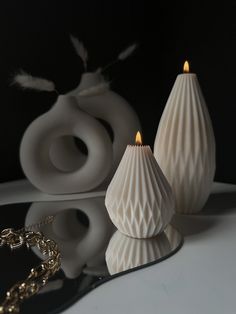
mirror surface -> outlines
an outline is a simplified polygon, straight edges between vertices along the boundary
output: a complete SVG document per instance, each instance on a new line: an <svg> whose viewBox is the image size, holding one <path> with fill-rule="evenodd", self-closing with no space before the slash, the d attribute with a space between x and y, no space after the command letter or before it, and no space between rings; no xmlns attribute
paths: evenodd
<svg viewBox="0 0 236 314"><path fill-rule="evenodd" d="M91 199L67 201L45 202L26 203L1 206L2 216L0 223L0 230L10 227L16 230L45 220L46 216L55 216L52 224L45 224L40 227L45 236L56 241L61 251L62 257L61 269L37 295L24 302L21 307L21 313L30 314L48 314L59 313L67 308L97 286L119 275L148 266L161 261L175 253L181 247L183 240L178 231L169 225L161 235L148 239L136 239L125 236L115 229L108 216L104 203L104 197ZM26 278L31 268L37 266L41 261L40 253L34 248L28 250L24 248L12 251L3 246L0 251L1 262L0 275L1 280L0 295L2 301L7 290L17 282Z"/></svg>

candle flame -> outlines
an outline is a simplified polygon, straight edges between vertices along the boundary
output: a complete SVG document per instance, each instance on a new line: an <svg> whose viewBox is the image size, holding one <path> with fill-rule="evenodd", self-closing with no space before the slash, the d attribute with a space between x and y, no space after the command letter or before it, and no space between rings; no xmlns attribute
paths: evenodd
<svg viewBox="0 0 236 314"><path fill-rule="evenodd" d="M142 137L140 132L139 131L136 133L135 144L138 145L142 145Z"/></svg>
<svg viewBox="0 0 236 314"><path fill-rule="evenodd" d="M185 73L189 73L190 71L189 62L187 61L184 62L183 71Z"/></svg>

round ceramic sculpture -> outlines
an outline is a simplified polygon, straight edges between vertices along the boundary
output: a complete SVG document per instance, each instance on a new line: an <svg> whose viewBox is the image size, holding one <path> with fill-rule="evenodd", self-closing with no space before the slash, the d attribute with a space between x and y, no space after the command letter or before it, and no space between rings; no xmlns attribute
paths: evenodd
<svg viewBox="0 0 236 314"><path fill-rule="evenodd" d="M169 182L175 196L177 212L186 214L195 213L201 210L207 199L210 193L215 173L215 140L211 120L196 75L191 73L178 75L161 118L156 137L154 147L154 154L158 163Z"/></svg>
<svg viewBox="0 0 236 314"><path fill-rule="evenodd" d="M141 130L141 126L137 115L127 101L122 97L116 93L110 90L109 85L104 79L102 75L98 71L93 73L85 72L82 76L80 85L74 90L69 93L77 98L79 107L91 115L106 122L110 127L113 133L113 161L112 168L106 182L109 182L113 175L121 159L127 145L133 142L137 130Z"/></svg>
<svg viewBox="0 0 236 314"><path fill-rule="evenodd" d="M162 232L172 218L174 211L174 200L171 188L168 182L163 174L154 157L149 146L133 146L129 145L126 150L115 174L107 190L106 195L105 202L110 218L119 231L129 236L136 238L145 238L152 237Z"/></svg>
<svg viewBox="0 0 236 314"><path fill-rule="evenodd" d="M159 259L164 256L168 254L171 250L170 244L166 235L164 232L157 236L149 239L136 239L123 235L121 232L117 231L113 236L110 241L106 251L106 261L109 272L112 275L132 268L147 264Z"/></svg>
<svg viewBox="0 0 236 314"><path fill-rule="evenodd" d="M23 170L26 176L31 182L35 186L42 191L51 194L60 194L81 192L90 190L98 186L107 176L110 171L112 163L112 147L110 139L106 130L98 121L79 108L77 100L72 96L60 96L52 109L32 122L26 131L23 137L20 148L20 159ZM79 138L86 144L88 151L88 156L84 156L79 153L74 143L73 137Z"/></svg>
<svg viewBox="0 0 236 314"><path fill-rule="evenodd" d="M52 224L42 225L40 229L44 234L46 236L55 241L58 245L62 256L61 267L67 278L76 278L81 272L84 266L96 264L101 259L101 255L105 250L111 236L114 231L114 227L111 223L104 205L104 198L97 198L92 199L69 201L51 202L33 203L30 208L26 216L25 225L28 226L43 220L48 216L55 216L54 220ZM83 226L79 221L77 217L78 210L86 215L88 222L88 227ZM33 251L41 258L37 250ZM104 262L104 258L103 256L102 262Z"/></svg>

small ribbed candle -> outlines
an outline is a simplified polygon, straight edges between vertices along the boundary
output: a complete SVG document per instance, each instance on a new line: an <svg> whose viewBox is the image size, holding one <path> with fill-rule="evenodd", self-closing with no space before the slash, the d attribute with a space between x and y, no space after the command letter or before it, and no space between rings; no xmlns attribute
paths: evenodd
<svg viewBox="0 0 236 314"><path fill-rule="evenodd" d="M154 236L162 232L170 221L174 212L174 200L171 188L167 180L163 174L155 159L149 146L143 146L140 133L138 132L136 138L136 145L128 145L115 174L107 190L105 202L110 218L119 231L129 236L137 238L146 238Z"/></svg>

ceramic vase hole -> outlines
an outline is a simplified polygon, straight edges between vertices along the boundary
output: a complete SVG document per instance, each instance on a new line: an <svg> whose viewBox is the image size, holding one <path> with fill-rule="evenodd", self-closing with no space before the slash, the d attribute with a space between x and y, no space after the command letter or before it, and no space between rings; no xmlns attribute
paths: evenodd
<svg viewBox="0 0 236 314"><path fill-rule="evenodd" d="M112 143L114 142L114 132L110 124L106 121L102 119L98 118L95 120L98 120L103 126L106 130L107 131Z"/></svg>
<svg viewBox="0 0 236 314"><path fill-rule="evenodd" d="M72 240L78 238L83 238L86 233L87 233L89 226L89 220L87 216L83 211L76 209L65 209L56 215L54 220L52 226L53 231L58 238L62 240Z"/></svg>
<svg viewBox="0 0 236 314"><path fill-rule="evenodd" d="M88 149L85 143L79 138L72 136L67 135L67 136L58 137L52 144L49 151L50 159L53 165L59 170L63 172L73 172L77 170L82 167L85 163L87 159L88 153Z"/></svg>
<svg viewBox="0 0 236 314"><path fill-rule="evenodd" d="M73 137L76 146L80 153L81 153L85 156L88 156L88 149L85 143L79 138L74 137L74 139Z"/></svg>

